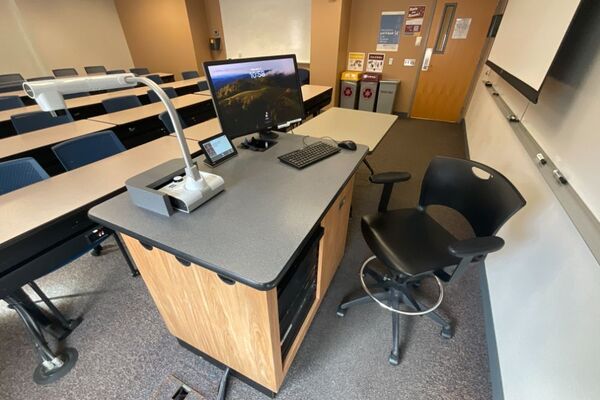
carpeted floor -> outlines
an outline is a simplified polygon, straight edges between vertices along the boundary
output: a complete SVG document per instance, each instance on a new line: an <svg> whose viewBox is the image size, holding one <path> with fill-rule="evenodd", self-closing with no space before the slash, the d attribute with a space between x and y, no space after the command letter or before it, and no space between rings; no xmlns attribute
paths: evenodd
<svg viewBox="0 0 600 400"><path fill-rule="evenodd" d="M426 318L402 317L401 361L398 367L389 366L387 359L391 346L391 315L373 304L352 308L343 319L335 316L337 305L345 294L360 287L357 274L360 264L370 253L360 234L360 216L376 210L380 188L368 184L368 170L362 166L354 189L353 210L346 253L342 264L291 368L278 397L285 399L490 399L491 395L478 272L474 269L449 286L440 312L455 321L456 333L452 340L441 339L438 327ZM130 277L125 263L113 242L109 242L107 252L100 258L86 256L37 282L67 315L84 315L84 321L63 345L75 347L80 353L75 369L57 383L43 387L34 385L31 376L37 361L28 337L15 313L0 302L0 399L148 399L171 373L209 399L216 397L221 370L183 349L167 331L141 279ZM369 159L376 171L407 170L414 176L410 182L396 186L392 202L393 207L415 206L418 196L419 184L429 160L435 155L464 156L464 138L459 125L405 119L399 120ZM233 378L229 385L228 399L266 399L264 395ZM436 217L443 219L458 236L469 234L457 217L436 209ZM422 290L430 299L435 297L435 289L425 285Z"/></svg>

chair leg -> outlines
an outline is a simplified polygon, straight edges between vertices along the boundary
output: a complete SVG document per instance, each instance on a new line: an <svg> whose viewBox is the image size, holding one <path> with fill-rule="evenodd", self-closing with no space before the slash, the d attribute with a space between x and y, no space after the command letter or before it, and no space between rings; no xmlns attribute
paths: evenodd
<svg viewBox="0 0 600 400"><path fill-rule="evenodd" d="M102 245L99 244L93 248L90 253L92 256L96 257L100 256L103 249Z"/></svg>
<svg viewBox="0 0 600 400"><path fill-rule="evenodd" d="M27 331L29 334L40 358L41 362L36 368L33 375L33 380L38 384L42 385L54 382L68 373L74 366L78 357L77 351L72 348L65 348L61 354L56 354L50 349L36 320L21 303L19 297L6 296L4 299L17 313L23 322Z"/></svg>
<svg viewBox="0 0 600 400"><path fill-rule="evenodd" d="M370 296L364 294L364 291L361 289L357 296L355 292L354 295L347 296L343 299L341 304L338 306L337 313L338 317L344 317L347 309L354 306L374 302ZM375 292L374 295L378 300L385 301L389 299L389 291L382 291L380 292ZM378 288L378 285L373 287Z"/></svg>
<svg viewBox="0 0 600 400"><path fill-rule="evenodd" d="M126 250L118 234L118 233L115 232L113 236L114 236L116 243L125 259L128 266L132 275L132 277L136 277L140 274L138 269L137 268L134 264Z"/></svg>
<svg viewBox="0 0 600 400"><path fill-rule="evenodd" d="M399 351L400 320L399 314L394 312L392 315L392 349L388 360L390 364L395 366L399 365L400 352ZM399 309L400 301L401 297L401 293L395 289L390 290L390 306L395 309Z"/></svg>
<svg viewBox="0 0 600 400"><path fill-rule="evenodd" d="M432 320L442 328L441 332L441 336L446 339L451 339L454 335L454 329L451 323L445 319L438 313L435 310L425 315ZM409 300L410 302L420 308L420 309L425 308L412 297L405 294L405 295Z"/></svg>

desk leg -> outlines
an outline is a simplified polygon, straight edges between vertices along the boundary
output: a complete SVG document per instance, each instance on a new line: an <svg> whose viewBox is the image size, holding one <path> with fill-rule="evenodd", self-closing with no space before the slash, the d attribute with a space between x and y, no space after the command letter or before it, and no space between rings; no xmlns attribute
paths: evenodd
<svg viewBox="0 0 600 400"><path fill-rule="evenodd" d="M16 296L10 295L3 299L14 309L22 320L33 342L41 361L34 371L33 378L34 382L41 385L48 384L56 381L67 374L74 366L78 358L78 354L76 350L72 348L65 348L61 354L56 354L51 351L37 322L33 315L29 313L28 307L21 302L21 293L17 293ZM47 318L39 309L33 313L36 317L47 320ZM23 295L22 289L20 289Z"/></svg>
<svg viewBox="0 0 600 400"><path fill-rule="evenodd" d="M31 281L29 285L40 298L44 302L58 322L63 329L64 333L56 338L59 340L61 340L67 337L82 321L82 317L78 317L74 319L66 319L65 317L56 307L35 282Z"/></svg>
<svg viewBox="0 0 600 400"><path fill-rule="evenodd" d="M133 277L139 276L141 274L140 273L136 266L134 265L132 260L128 252L124 246L122 241L118 233L116 232L115 231L114 236L115 240L121 252L125 259Z"/></svg>

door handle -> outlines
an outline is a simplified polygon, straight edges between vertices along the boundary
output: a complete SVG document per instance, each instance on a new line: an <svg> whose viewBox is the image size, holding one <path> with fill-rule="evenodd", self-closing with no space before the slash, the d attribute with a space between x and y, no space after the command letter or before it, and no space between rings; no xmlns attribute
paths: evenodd
<svg viewBox="0 0 600 400"><path fill-rule="evenodd" d="M425 52L421 70L424 71L428 71L430 64L431 59L433 51L433 48L427 48Z"/></svg>

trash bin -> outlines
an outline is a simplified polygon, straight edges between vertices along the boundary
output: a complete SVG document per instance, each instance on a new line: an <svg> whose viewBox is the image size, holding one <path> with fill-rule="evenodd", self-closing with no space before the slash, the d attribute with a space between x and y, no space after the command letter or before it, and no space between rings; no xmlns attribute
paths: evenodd
<svg viewBox="0 0 600 400"><path fill-rule="evenodd" d="M357 105L359 85L362 73L354 71L344 71L341 76L340 95L340 107L352 109L356 109Z"/></svg>
<svg viewBox="0 0 600 400"><path fill-rule="evenodd" d="M376 112L381 113L386 113L390 114L393 113L394 102L396 94L400 81L394 80L383 80L379 82L379 88L377 101Z"/></svg>
<svg viewBox="0 0 600 400"><path fill-rule="evenodd" d="M371 112L375 110L376 100L379 82L381 79L381 74L375 73L364 73L361 80L360 85L360 92L358 110L371 111Z"/></svg>

